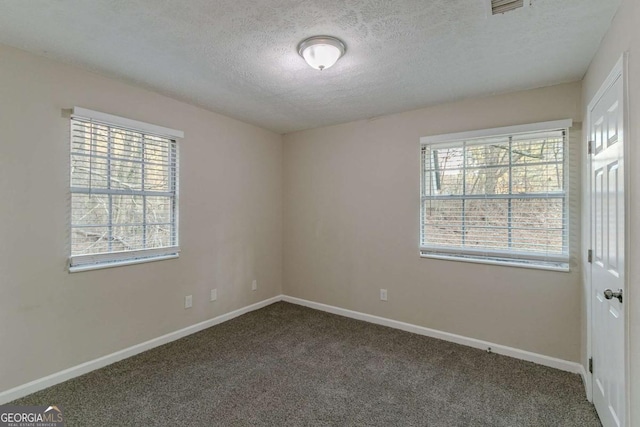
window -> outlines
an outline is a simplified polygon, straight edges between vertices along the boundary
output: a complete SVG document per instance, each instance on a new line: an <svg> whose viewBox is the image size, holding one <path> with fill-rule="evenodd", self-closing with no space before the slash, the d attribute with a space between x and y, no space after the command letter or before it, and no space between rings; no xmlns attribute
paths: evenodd
<svg viewBox="0 0 640 427"><path fill-rule="evenodd" d="M421 225L420 246L421 256L562 270L568 270L568 245L566 148L571 121L567 120L456 134L421 138Z"/></svg>
<svg viewBox="0 0 640 427"><path fill-rule="evenodd" d="M178 176L178 156L176 139L183 136L182 132L75 107L71 118L70 180L71 202L71 245L70 272L169 258L178 257L178 202L177 198Z"/></svg>

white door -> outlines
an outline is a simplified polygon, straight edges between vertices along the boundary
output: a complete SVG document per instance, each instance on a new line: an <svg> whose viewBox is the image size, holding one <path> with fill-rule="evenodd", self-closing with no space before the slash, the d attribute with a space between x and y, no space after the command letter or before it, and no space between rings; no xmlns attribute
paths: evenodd
<svg viewBox="0 0 640 427"><path fill-rule="evenodd" d="M592 259L591 270L593 389L593 400L604 427L625 426L625 284L625 244L624 165L623 161L624 139L624 86L621 70L603 93L589 111L590 139L592 145L591 166L591 210Z"/></svg>

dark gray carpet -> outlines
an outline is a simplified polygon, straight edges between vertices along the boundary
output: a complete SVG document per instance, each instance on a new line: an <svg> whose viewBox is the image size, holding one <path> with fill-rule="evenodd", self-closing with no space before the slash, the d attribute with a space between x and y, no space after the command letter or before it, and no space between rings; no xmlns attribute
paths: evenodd
<svg viewBox="0 0 640 427"><path fill-rule="evenodd" d="M277 303L265 308L13 402L22 405L62 405L68 426L242 426L247 425L292 426L600 426L594 408L586 401L580 376L483 351L284 303Z"/></svg>

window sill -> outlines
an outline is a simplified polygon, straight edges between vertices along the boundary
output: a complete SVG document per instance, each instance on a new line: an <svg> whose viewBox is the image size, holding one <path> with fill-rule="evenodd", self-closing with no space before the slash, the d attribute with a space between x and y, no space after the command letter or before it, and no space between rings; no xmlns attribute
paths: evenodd
<svg viewBox="0 0 640 427"><path fill-rule="evenodd" d="M420 257L434 259L449 261L457 261L484 264L502 266L522 268L544 270L562 272L570 272L570 270L568 262L550 263L546 263L530 261L490 258L486 258L462 255L449 255L420 252Z"/></svg>
<svg viewBox="0 0 640 427"><path fill-rule="evenodd" d="M173 254L135 259L104 262L94 264L90 264L71 266L68 268L69 273L74 273L102 269L138 264L160 261L171 259L179 258L179 253Z"/></svg>

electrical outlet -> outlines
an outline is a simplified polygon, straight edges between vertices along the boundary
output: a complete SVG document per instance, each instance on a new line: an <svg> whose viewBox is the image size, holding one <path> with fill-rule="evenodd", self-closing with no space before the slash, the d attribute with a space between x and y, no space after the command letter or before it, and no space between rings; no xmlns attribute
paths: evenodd
<svg viewBox="0 0 640 427"><path fill-rule="evenodd" d="M253 280L252 285L252 291L256 291L257 289L257 280Z"/></svg>
<svg viewBox="0 0 640 427"><path fill-rule="evenodd" d="M380 300L383 301L387 301L387 289L380 289Z"/></svg>
<svg viewBox="0 0 640 427"><path fill-rule="evenodd" d="M217 299L217 289L213 288L215 289L211 289L210 296L210 301L216 301Z"/></svg>
<svg viewBox="0 0 640 427"><path fill-rule="evenodd" d="M189 295L185 296L185 309L191 308L193 306L192 295Z"/></svg>

